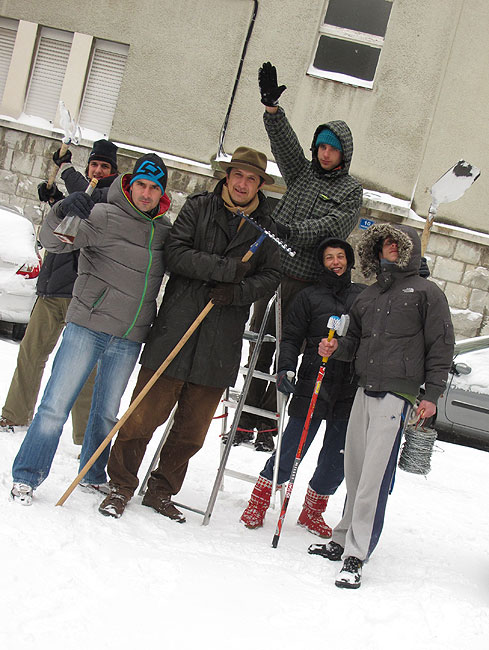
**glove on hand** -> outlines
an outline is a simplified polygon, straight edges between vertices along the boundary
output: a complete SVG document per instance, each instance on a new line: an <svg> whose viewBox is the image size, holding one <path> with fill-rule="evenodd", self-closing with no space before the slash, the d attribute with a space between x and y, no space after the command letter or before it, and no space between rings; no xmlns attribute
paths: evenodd
<svg viewBox="0 0 489 650"><path fill-rule="evenodd" d="M286 225L282 224L278 222L275 222L276 230L277 230L277 234L280 239L285 240L290 236L291 232L290 227Z"/></svg>
<svg viewBox="0 0 489 650"><path fill-rule="evenodd" d="M234 291L235 285L230 283L220 283L211 289L210 294L210 298L216 306L223 306L232 304L234 297Z"/></svg>
<svg viewBox="0 0 489 650"><path fill-rule="evenodd" d="M243 262L240 257L237 261L236 271L235 276L232 283L237 283L239 284L246 274L251 268L251 262Z"/></svg>
<svg viewBox="0 0 489 650"><path fill-rule="evenodd" d="M47 182L42 182L37 186L38 192L38 196L40 201L45 202L52 204L64 198L64 196L61 191L57 187L54 183L49 190L47 187Z"/></svg>
<svg viewBox="0 0 489 650"><path fill-rule="evenodd" d="M85 192L79 191L71 194L61 202L60 207L62 216L73 215L86 220L89 216L91 211L95 204L91 197Z"/></svg>
<svg viewBox="0 0 489 650"><path fill-rule="evenodd" d="M421 257L419 273L420 276L424 278L428 278L430 275L430 271L428 266L426 257Z"/></svg>
<svg viewBox="0 0 489 650"><path fill-rule="evenodd" d="M70 163L72 158L72 154L70 150L67 150L65 154L61 157L59 156L61 150L59 148L53 155L53 160L55 164L59 167L64 163Z"/></svg>
<svg viewBox="0 0 489 650"><path fill-rule="evenodd" d="M277 389L282 393L287 396L295 392L295 382L288 378L287 374L291 370L282 370L277 372L276 381ZM292 372L293 376L296 374Z"/></svg>
<svg viewBox="0 0 489 650"><path fill-rule="evenodd" d="M278 86L276 68L269 62L265 62L259 70L258 77L261 96L261 102L266 106L272 107L277 106L279 102L279 98L286 88L286 85Z"/></svg>

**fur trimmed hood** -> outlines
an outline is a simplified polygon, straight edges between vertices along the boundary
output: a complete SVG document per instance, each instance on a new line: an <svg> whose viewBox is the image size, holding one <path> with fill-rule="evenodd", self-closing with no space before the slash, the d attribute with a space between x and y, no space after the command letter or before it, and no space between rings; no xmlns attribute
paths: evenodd
<svg viewBox="0 0 489 650"><path fill-rule="evenodd" d="M418 233L414 228L402 225L385 223L374 225L367 229L358 245L357 252L362 273L367 278L379 274L381 270L380 262L378 257L379 249L383 240L390 235L398 243L399 258L397 264L392 265L392 270L405 273L410 272L418 273L421 260L421 243Z"/></svg>

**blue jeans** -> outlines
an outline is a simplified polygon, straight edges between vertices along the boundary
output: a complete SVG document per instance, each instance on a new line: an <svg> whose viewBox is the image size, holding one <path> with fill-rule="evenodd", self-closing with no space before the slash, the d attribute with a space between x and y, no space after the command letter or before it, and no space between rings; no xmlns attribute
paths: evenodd
<svg viewBox="0 0 489 650"><path fill-rule="evenodd" d="M91 409L81 453L80 469L84 466L116 422L121 399L139 355L141 344L130 340L91 330L69 322L64 330L63 339L53 363L52 372L37 412L28 430L13 464L12 473L14 482L22 482L36 489L48 476L64 425L75 401L86 380L96 365L98 369L93 394ZM107 480L105 469L110 449L109 444L82 480L91 483L103 483Z"/></svg>
<svg viewBox="0 0 489 650"><path fill-rule="evenodd" d="M309 483L310 487L317 493L321 495L332 495L344 479L344 452L345 438L348 420L331 420L326 423L326 429L322 448L318 457L317 465L312 478ZM290 417L282 439L278 477L278 483L282 484L289 480L301 436L303 431L306 418ZM303 448L301 458L305 456L323 420L319 418L312 418L310 424L307 438ZM260 475L272 481L275 458L275 451L266 464Z"/></svg>

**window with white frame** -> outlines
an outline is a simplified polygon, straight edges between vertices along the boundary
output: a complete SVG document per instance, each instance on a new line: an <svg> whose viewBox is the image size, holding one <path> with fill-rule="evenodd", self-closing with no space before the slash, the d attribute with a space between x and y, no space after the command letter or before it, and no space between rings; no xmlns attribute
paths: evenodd
<svg viewBox="0 0 489 650"><path fill-rule="evenodd" d="M27 115L40 117L50 122L54 121L60 97L73 38L73 33L43 27L40 32L27 92L24 111Z"/></svg>
<svg viewBox="0 0 489 650"><path fill-rule="evenodd" d="M80 127L109 135L125 68L129 47L126 45L97 39L94 46L88 75L81 106L79 121Z"/></svg>
<svg viewBox="0 0 489 650"><path fill-rule="evenodd" d="M0 17L0 100L2 98L8 74L16 37L18 25L19 21Z"/></svg>
<svg viewBox="0 0 489 650"><path fill-rule="evenodd" d="M329 0L323 24L320 28L314 58L308 70L308 74L367 88L372 88L392 6L392 0Z"/></svg>

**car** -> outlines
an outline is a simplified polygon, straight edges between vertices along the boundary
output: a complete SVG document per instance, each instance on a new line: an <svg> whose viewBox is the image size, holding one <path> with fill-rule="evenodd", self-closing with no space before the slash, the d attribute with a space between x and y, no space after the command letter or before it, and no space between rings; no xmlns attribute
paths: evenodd
<svg viewBox="0 0 489 650"><path fill-rule="evenodd" d="M427 424L436 429L439 439L485 450L489 450L489 336L481 336L460 341L455 344L454 356L447 384L447 388L438 401L435 419Z"/></svg>
<svg viewBox="0 0 489 650"><path fill-rule="evenodd" d="M4 206L0 206L0 321L11 324L12 337L16 340L20 340L25 332L36 297L36 285L41 266L41 261L36 236L31 221L15 210Z"/></svg>

